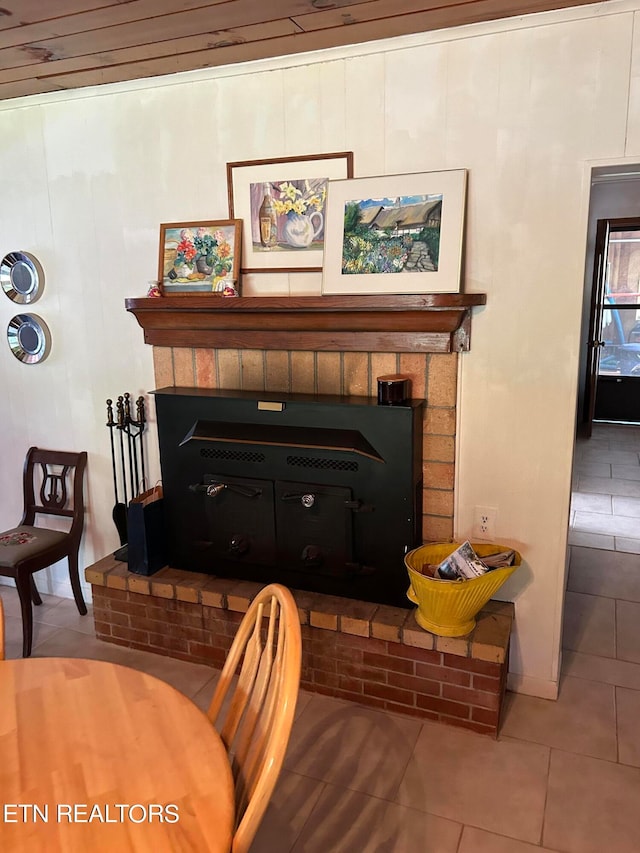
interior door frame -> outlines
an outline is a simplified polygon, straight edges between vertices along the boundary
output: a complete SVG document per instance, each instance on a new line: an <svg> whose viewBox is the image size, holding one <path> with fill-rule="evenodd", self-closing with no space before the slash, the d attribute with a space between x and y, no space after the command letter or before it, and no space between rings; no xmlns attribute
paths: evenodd
<svg viewBox="0 0 640 853"><path fill-rule="evenodd" d="M606 260L611 232L630 228L637 229L640 222L640 217L625 217L623 218L609 218L597 220L596 238L594 252L589 328L587 340L587 354L584 396L582 435L587 438L591 437L596 403L596 393L601 349L605 345L601 339L603 306L603 295L606 277Z"/></svg>

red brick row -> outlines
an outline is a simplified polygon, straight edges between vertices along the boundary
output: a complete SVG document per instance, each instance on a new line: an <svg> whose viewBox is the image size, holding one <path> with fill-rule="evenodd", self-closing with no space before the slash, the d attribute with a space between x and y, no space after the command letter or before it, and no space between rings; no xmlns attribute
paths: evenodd
<svg viewBox="0 0 640 853"><path fill-rule="evenodd" d="M416 694L412 691L386 685L364 683L364 695L371 696L398 704L403 706L412 707L416 706Z"/></svg>
<svg viewBox="0 0 640 853"><path fill-rule="evenodd" d="M351 663L342 663L339 670L340 674L346 677L358 679L375 683L387 683L390 673L388 670L370 667L365 665L358 665Z"/></svg>
<svg viewBox="0 0 640 853"><path fill-rule="evenodd" d="M404 658L416 661L440 665L442 662L442 653L435 650L429 650L405 645L397 643L388 642L388 654L395 658Z"/></svg>
<svg viewBox="0 0 640 853"><path fill-rule="evenodd" d="M439 697L422 695L417 695L416 699L416 703L418 707L456 718L470 719L471 715L471 707L467 705Z"/></svg>
<svg viewBox="0 0 640 853"><path fill-rule="evenodd" d="M135 641L149 645L149 636L148 632L118 625L112 625L111 633L112 637L128 641Z"/></svg>
<svg viewBox="0 0 640 853"><path fill-rule="evenodd" d="M399 675L390 671L388 678L388 683L392 686L408 689L416 693L431 695L441 695L442 684L436 680L426 679L415 676Z"/></svg>
<svg viewBox="0 0 640 853"><path fill-rule="evenodd" d="M494 677L500 677L502 665L497 663L484 661L472 658L465 658L450 654L444 652L443 659L443 664L455 669L460 669L478 674Z"/></svg>
<svg viewBox="0 0 640 853"><path fill-rule="evenodd" d="M500 696L496 693L491 693L458 686L454 685L444 684L442 693L443 697L470 705L495 710L499 707Z"/></svg>
<svg viewBox="0 0 640 853"><path fill-rule="evenodd" d="M337 633L336 638L337 645L353 650L361 650L365 652L372 653L387 654L389 641L343 633Z"/></svg>
<svg viewBox="0 0 640 853"><path fill-rule="evenodd" d="M409 675L413 675L415 671L414 661L401 658L397 658L391 657L387 654L382 654L370 653L365 651L363 654L363 665Z"/></svg>
<svg viewBox="0 0 640 853"><path fill-rule="evenodd" d="M473 677L472 685L474 689L488 691L501 692L501 677L490 677L474 673L473 674L472 679ZM503 667L504 671L506 672L506 667Z"/></svg>
<svg viewBox="0 0 640 853"><path fill-rule="evenodd" d="M423 678L436 680L443 683L456 684L462 686L471 686L471 675L469 672L455 669L447 666L417 662L415 668L416 676Z"/></svg>

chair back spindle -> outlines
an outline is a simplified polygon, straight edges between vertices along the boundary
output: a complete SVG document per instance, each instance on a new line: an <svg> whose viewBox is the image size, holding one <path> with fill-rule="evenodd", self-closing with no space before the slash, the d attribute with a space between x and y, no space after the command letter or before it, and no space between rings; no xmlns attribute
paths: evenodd
<svg viewBox="0 0 640 853"><path fill-rule="evenodd" d="M246 853L265 811L282 766L293 720L300 678L301 658L301 634L297 607L291 593L282 585L272 584L260 591L242 620L223 669L208 712L209 719L216 725L230 757L236 792L236 830L231 853Z"/></svg>

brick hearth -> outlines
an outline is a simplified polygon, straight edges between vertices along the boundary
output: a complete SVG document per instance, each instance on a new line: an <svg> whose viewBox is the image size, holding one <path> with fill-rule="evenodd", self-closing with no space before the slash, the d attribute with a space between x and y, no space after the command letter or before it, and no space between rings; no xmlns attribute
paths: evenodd
<svg viewBox="0 0 640 853"><path fill-rule="evenodd" d="M355 701L370 706L455 725L495 736L498 732L506 683L509 641L514 612L514 604L492 601L480 612L475 630L464 638L439 637L421 629L414 620L413 611L312 593L294 591L301 619L303 643L302 687L311 691ZM224 579L166 568L148 578L128 572L126 565L110 556L85 569L86 580L92 584L96 635L101 640L221 668L242 617L260 584Z"/></svg>

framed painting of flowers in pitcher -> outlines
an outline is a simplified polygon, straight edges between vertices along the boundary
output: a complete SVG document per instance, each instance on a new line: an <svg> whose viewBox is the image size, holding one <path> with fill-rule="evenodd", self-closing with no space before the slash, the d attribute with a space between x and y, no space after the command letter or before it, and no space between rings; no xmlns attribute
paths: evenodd
<svg viewBox="0 0 640 853"><path fill-rule="evenodd" d="M243 262L242 273L321 271L323 261L327 188L330 180L351 178L353 174L353 152L333 153L227 163L227 179L230 217L239 217L242 221Z"/></svg>
<svg viewBox="0 0 640 853"><path fill-rule="evenodd" d="M242 224L240 220L219 220L161 224L160 229L160 245L158 279L162 295L169 296L186 294L239 295L239 282Z"/></svg>

